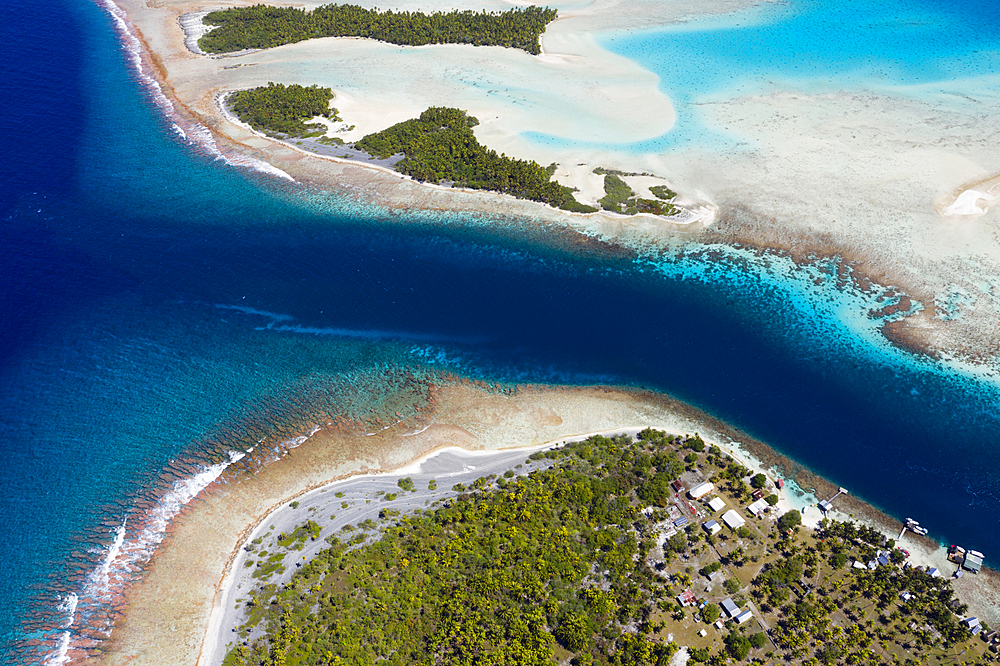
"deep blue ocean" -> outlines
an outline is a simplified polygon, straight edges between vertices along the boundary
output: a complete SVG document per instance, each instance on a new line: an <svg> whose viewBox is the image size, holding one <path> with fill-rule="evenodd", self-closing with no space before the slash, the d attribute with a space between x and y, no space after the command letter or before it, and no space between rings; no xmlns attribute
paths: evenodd
<svg viewBox="0 0 1000 666"><path fill-rule="evenodd" d="M626 384L666 392L726 420L895 515L917 517L940 541L955 541L1000 558L1000 393L998 379L909 355L887 345L865 313L881 303L879 294L842 293L833 263L806 266L730 248L684 245L655 252L623 249L540 225L454 215L394 215L229 164L184 140L138 75L106 9L83 0L12 4L1 27L0 88L5 103L0 124L0 502L0 651L4 663L36 663L57 648L64 619L99 626L101 599L86 597L97 582L113 589L119 572L101 568L110 550L140 567L157 537L129 532L154 509L162 520L222 470L246 428L273 437L302 435L281 430L297 394L358 410L358 396L375 395L396 377L445 370L487 380ZM45 639L46 648L24 648L29 639ZM915 15L925 5L905 3Z"/></svg>

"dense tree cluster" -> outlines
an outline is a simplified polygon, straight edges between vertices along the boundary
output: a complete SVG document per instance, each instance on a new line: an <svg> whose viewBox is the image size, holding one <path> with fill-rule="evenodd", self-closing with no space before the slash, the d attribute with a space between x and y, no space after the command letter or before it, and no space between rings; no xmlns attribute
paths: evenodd
<svg viewBox="0 0 1000 666"><path fill-rule="evenodd" d="M669 600L669 588L646 566L638 534L632 525L640 518L635 491L645 474L657 472L646 465L648 453L637 451L629 436L596 437L541 455L552 458L552 467L510 479L487 477L476 492L464 494L435 510L405 516L386 528L380 540L362 545L363 536L345 542L331 538L331 547L302 567L283 591L265 585L240 635L246 635L250 625L264 629L264 634L233 649L226 658L227 665L300 664L553 664L558 645L591 664L666 665L678 647L646 633L650 612Z"/></svg>
<svg viewBox="0 0 1000 666"><path fill-rule="evenodd" d="M268 48L318 37L364 37L401 45L418 45L452 43L482 46L493 45L521 49L533 54L540 53L540 37L548 24L556 18L557 10L533 6L500 12L455 11L447 13L396 12L365 9L359 6L331 4L319 7L310 12L296 8L259 5L216 11L204 17L204 23L216 27L200 38L199 45L206 52L219 53Z"/></svg>
<svg viewBox="0 0 1000 666"><path fill-rule="evenodd" d="M235 114L242 120L258 130L266 133L287 135L291 137L301 137L311 130L302 120L319 116L336 117L337 111L328 106L334 94L331 89L314 86L288 85L269 83L267 86L236 92L228 98L227 103Z"/></svg>
<svg viewBox="0 0 1000 666"><path fill-rule="evenodd" d="M400 123L381 132L366 136L356 144L358 148L382 159L401 153L404 158L395 164L395 169L418 180L436 183L449 181L463 187L501 192L520 198L542 202L571 211L588 212L595 210L577 202L569 189L552 180L549 172L534 161L509 158L481 145L471 130L479 121L458 108L429 108L417 118Z"/></svg>
<svg viewBox="0 0 1000 666"><path fill-rule="evenodd" d="M675 437L647 428L636 442L626 435L593 438L529 456L534 472L482 477L442 503L404 516L388 508L380 511L382 533L370 518L327 539L332 546L301 567L284 588L270 582L272 561L319 537L319 526L311 520L267 546L257 539L247 547L257 561L256 588L247 592L247 621L238 630L225 666L333 666L387 664L549 665L668 664L677 647L671 640L677 630L688 634L690 662L715 666L743 662L818 664L981 664L996 662L959 621L968 609L956 601L950 582L915 569L884 565L872 569L828 568L828 554L860 558L883 541L879 532L859 525L824 522L815 536L800 530L788 535L762 522L736 536L721 534L712 547L700 545L701 532L695 525L674 534L657 546L667 511L649 508L645 495L655 480L679 471L677 452L707 448L699 437ZM684 588L695 589L690 576L698 565L703 576L726 568L726 583L689 611L714 637L693 638L685 611L673 598ZM750 603L745 593L757 600L752 623L709 629L722 615L717 602L727 594L741 607ZM735 478L747 470L712 446L705 465ZM757 574L733 571L758 561L764 555ZM671 552L684 553L684 560L670 568ZM405 477L397 484L405 491L413 480Z"/></svg>

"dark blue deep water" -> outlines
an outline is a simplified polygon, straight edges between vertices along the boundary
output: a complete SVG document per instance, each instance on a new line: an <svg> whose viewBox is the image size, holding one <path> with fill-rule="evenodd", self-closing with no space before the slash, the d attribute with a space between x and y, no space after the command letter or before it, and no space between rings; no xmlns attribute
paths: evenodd
<svg viewBox="0 0 1000 666"><path fill-rule="evenodd" d="M14 653L16 645L86 582L71 578L83 563L99 561L134 504L165 484L160 477L172 460L193 459L190 475L226 460L227 433L298 391L332 396L331 387L376 383L388 368L422 372L440 368L496 380L631 384L667 392L745 430L897 516L918 516L934 535L1000 556L1000 401L995 378L982 379L896 351L871 334L862 297L840 297L821 266L790 273L752 256L693 248L642 258L557 231L455 215L406 219L302 190L213 158L185 143L163 117L127 62L107 12L87 2L53 1L12 5L0 31L0 91L5 102L0 131L0 526L0 653L5 663L35 659Z"/></svg>

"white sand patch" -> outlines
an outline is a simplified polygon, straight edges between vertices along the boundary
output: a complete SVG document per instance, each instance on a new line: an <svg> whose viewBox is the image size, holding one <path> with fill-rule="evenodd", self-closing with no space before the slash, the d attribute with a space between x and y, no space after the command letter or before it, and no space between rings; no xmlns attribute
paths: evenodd
<svg viewBox="0 0 1000 666"><path fill-rule="evenodd" d="M598 200L605 196L603 175L595 174L591 165L583 163L584 164L562 165L553 174L554 179L562 184L577 190L575 194L576 199L582 203L593 206L599 206Z"/></svg>
<svg viewBox="0 0 1000 666"><path fill-rule="evenodd" d="M229 89L253 87L276 81L333 88L337 96L335 103L344 121L357 128L342 138L353 140L415 116L430 106L450 106L464 109L481 121L475 132L479 140L495 150L544 163L571 160L566 150L535 145L521 138L524 132L537 132L574 141L628 143L658 136L671 128L676 117L670 101L659 91L657 78L626 59L614 57L604 61L592 55L573 55L559 61L538 59L523 52L495 47L472 48L456 45L409 48L356 39L329 38L298 43L233 59L254 61L255 67L224 70L218 67L218 61L207 59L187 63L195 80L211 78L216 86ZM571 47L581 52L599 50L589 39L579 37Z"/></svg>
<svg viewBox="0 0 1000 666"><path fill-rule="evenodd" d="M988 211L990 202L998 198L988 192L973 189L962 191L953 204L944 209L944 215L949 216L980 216L985 215Z"/></svg>
<svg viewBox="0 0 1000 666"><path fill-rule="evenodd" d="M987 94L979 105L945 94L914 99L896 94L803 93L779 92L703 103L699 107L706 124L719 135L732 137L734 146L728 150L693 149L646 158L647 170L668 175L680 193L704 188L707 198L730 210L738 206L750 211L750 217L734 216L746 236L810 238L849 254L869 275L917 294L931 308L934 297L958 285L976 299L978 308L960 323L951 321L934 329L934 343L949 348L948 330L967 330L964 344L995 354L1000 346L996 314L1000 309L1000 295L991 285L1000 271L1000 249L995 210L982 206L983 198L962 201L983 211L977 220L940 215L941 197L966 189L989 190L968 186L1000 171L1000 154L994 149L1000 139L1000 104Z"/></svg>

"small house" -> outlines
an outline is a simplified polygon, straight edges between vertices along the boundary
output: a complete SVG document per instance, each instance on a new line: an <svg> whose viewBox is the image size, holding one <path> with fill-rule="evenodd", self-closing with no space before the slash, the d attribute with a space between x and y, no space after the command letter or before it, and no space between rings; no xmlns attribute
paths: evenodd
<svg viewBox="0 0 1000 666"><path fill-rule="evenodd" d="M733 602L731 598L727 598L721 602L720 606L728 618L732 618L736 617L740 613L739 609L735 603Z"/></svg>
<svg viewBox="0 0 1000 666"><path fill-rule="evenodd" d="M765 499L759 499L747 507L748 511L755 517L759 517L761 515L767 510L769 506Z"/></svg>
<svg viewBox="0 0 1000 666"><path fill-rule="evenodd" d="M702 524L703 529L710 535L714 535L721 532L722 528L717 521L711 520Z"/></svg>
<svg viewBox="0 0 1000 666"><path fill-rule="evenodd" d="M927 569L926 573L930 576L933 577L940 577L941 575L940 571L936 568L934 567L930 567L932 568Z"/></svg>
<svg viewBox="0 0 1000 666"><path fill-rule="evenodd" d="M709 508L711 509L713 513L720 511L726 507L726 502L719 497L713 497L708 503Z"/></svg>
<svg viewBox="0 0 1000 666"><path fill-rule="evenodd" d="M976 617L969 617L962 620L961 624L965 625L973 635L978 635L982 630L982 626L980 620Z"/></svg>
<svg viewBox="0 0 1000 666"><path fill-rule="evenodd" d="M820 509L824 514L829 512L832 508L832 504L826 500L821 500L818 505Z"/></svg>
<svg viewBox="0 0 1000 666"><path fill-rule="evenodd" d="M748 609L740 613L734 618L737 624L742 624L752 619L753 615L751 611Z"/></svg>
<svg viewBox="0 0 1000 666"><path fill-rule="evenodd" d="M671 484L671 486L676 493L680 493L684 491L684 487L680 480L674 480Z"/></svg>
<svg viewBox="0 0 1000 666"><path fill-rule="evenodd" d="M689 521L687 517L682 516L673 521L673 525L678 528L688 524Z"/></svg>
<svg viewBox="0 0 1000 666"><path fill-rule="evenodd" d="M745 525L745 520L734 510L731 509L722 515L721 519L731 530L736 530Z"/></svg>
<svg viewBox="0 0 1000 666"><path fill-rule="evenodd" d="M775 486L780 490L784 488L784 481L781 479L777 479L775 482Z"/></svg>
<svg viewBox="0 0 1000 666"><path fill-rule="evenodd" d="M694 500L702 498L714 490L714 484L710 482L704 482L692 488L688 493L689 497Z"/></svg>
<svg viewBox="0 0 1000 666"><path fill-rule="evenodd" d="M686 588L681 594L676 597L679 604L684 607L690 606L696 604L697 600L690 588Z"/></svg>
<svg viewBox="0 0 1000 666"><path fill-rule="evenodd" d="M757 489L753 491L752 496L753 500L759 500L763 498L764 496L764 490L762 489Z"/></svg>

